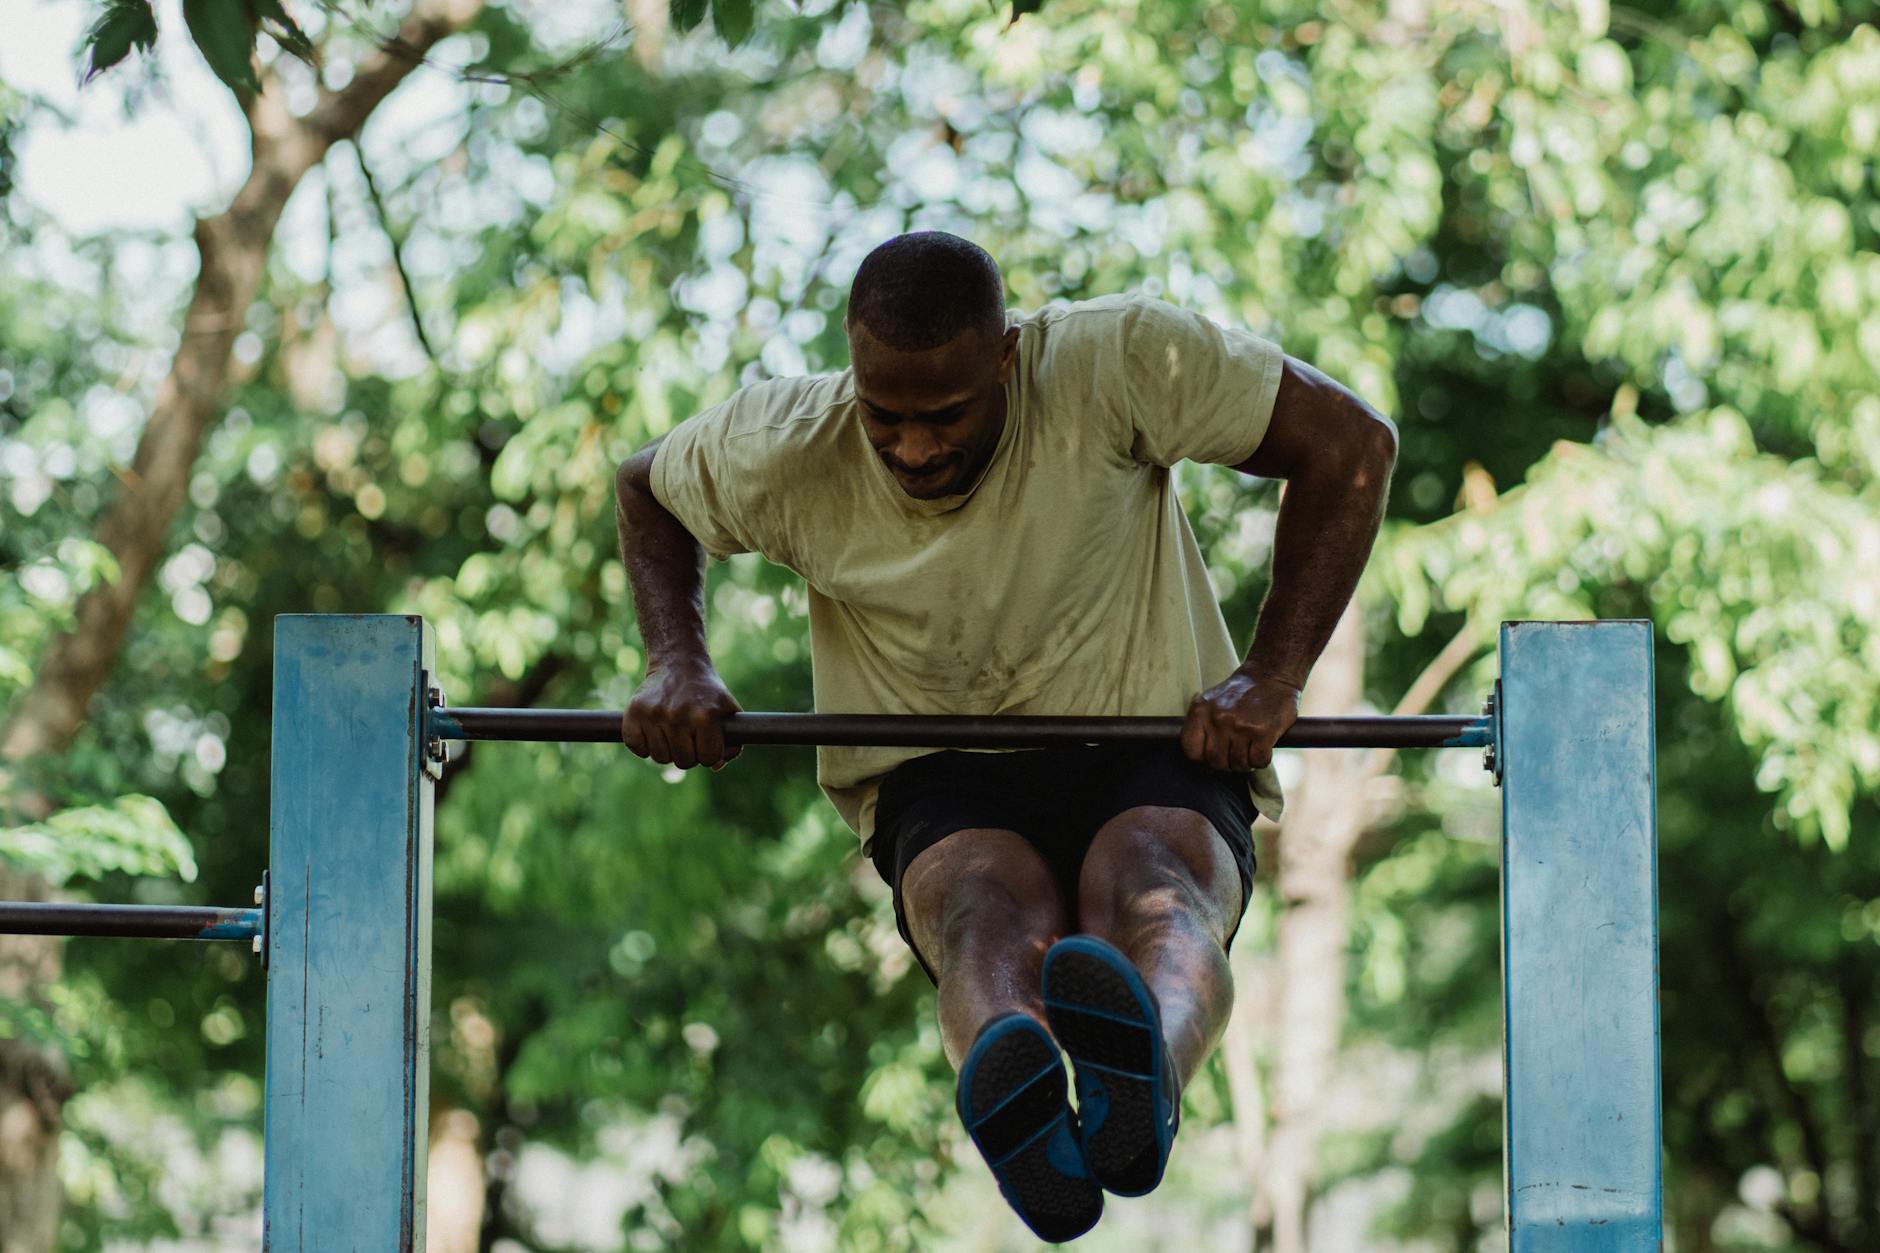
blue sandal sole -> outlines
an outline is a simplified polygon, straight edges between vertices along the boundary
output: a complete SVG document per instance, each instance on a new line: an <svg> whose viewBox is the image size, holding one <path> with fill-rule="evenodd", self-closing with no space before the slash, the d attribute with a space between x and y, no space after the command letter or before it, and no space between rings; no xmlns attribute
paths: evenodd
<svg viewBox="0 0 1880 1253"><path fill-rule="evenodd" d="M1026 1014L1014 1013L989 1023L976 1039L960 1071L955 1105L970 1137L988 1163L1004 1197L1035 1235L1048 1243L1061 1243L1086 1233L1102 1216L1103 1192L1085 1167L1078 1143L1075 1119L1068 1102L1068 1082L1059 1050L1041 1024Z"/></svg>
<svg viewBox="0 0 1880 1253"><path fill-rule="evenodd" d="M1160 1184L1179 1122L1179 1105L1155 999L1133 964L1120 950L1095 936L1079 935L1063 938L1048 951L1043 966L1044 1007L1052 1031L1075 1067L1082 1150L1092 1173L1105 1190L1124 1196L1144 1195Z"/></svg>

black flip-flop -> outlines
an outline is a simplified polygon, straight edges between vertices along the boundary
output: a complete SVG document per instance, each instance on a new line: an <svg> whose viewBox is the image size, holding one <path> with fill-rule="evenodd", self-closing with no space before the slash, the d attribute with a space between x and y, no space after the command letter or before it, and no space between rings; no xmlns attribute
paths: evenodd
<svg viewBox="0 0 1880 1253"><path fill-rule="evenodd" d="M1128 957L1111 944L1089 934L1061 938L1046 954L1042 969L1044 1008L1051 1030L1074 1064L1082 1147L1089 1169L1103 1188L1118 1195L1137 1196L1152 1191L1161 1181L1179 1123L1180 1105L1178 1083L1167 1051L1155 998Z"/></svg>
<svg viewBox="0 0 1880 1253"><path fill-rule="evenodd" d="M1014 1012L992 1021L980 1031L960 1070L956 1103L961 1119L986 1161L1007 1201L1039 1239L1052 1243L1068 1241L1087 1232L1101 1217L1104 1194L1085 1166L1078 1142L1075 1117L1068 1103L1068 1082L1059 1050L1042 1025L1025 1013Z"/></svg>

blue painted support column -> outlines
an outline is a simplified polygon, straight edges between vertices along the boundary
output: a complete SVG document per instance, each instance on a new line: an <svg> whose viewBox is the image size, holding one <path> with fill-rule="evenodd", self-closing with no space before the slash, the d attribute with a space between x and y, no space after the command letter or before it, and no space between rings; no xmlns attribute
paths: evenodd
<svg viewBox="0 0 1880 1253"><path fill-rule="evenodd" d="M428 1107L433 783L425 769L423 724L432 648L429 632L417 617L312 615L277 618L273 717L265 1132L264 1247L277 1253L404 1253L423 1249Z"/></svg>
<svg viewBox="0 0 1880 1253"><path fill-rule="evenodd" d="M1504 799L1503 926L1506 1210L1512 1253L1658 1250L1662 1233L1654 725L1651 625L1637 620L1589 623L1513 622L1502 625L1498 749Z"/></svg>

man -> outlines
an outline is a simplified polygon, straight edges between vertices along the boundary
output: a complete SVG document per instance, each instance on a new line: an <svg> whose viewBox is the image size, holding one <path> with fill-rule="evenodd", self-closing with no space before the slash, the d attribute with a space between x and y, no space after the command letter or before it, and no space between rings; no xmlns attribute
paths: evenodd
<svg viewBox="0 0 1880 1253"><path fill-rule="evenodd" d="M982 249L949 234L921 231L881 244L858 269L846 318L853 368L829 375L758 382L634 454L617 474L621 541L649 662L622 725L633 752L686 768L729 761L721 720L739 708L708 659L702 620L703 555L754 551L803 575L809 589L815 707L834 713L1186 715L1178 749L1086 746L1012 752L823 748L818 779L891 887L900 932L935 985L946 1055L959 1071L958 1111L1014 1209L1043 1240L1071 1240L1099 1220L1104 1191L1139 1196L1160 1182L1178 1121L1180 1092L1221 1036L1233 998L1226 953L1251 889L1255 809L1277 819L1281 801L1271 750L1298 713L1300 690L1355 587L1380 521L1396 448L1395 427L1323 375L1264 341L1146 298L1112 297L1008 319L999 270ZM1184 458L1290 481L1278 518L1271 588L1244 661L1235 652L1168 469ZM1075 1068L1074 1111L1060 1048Z"/></svg>

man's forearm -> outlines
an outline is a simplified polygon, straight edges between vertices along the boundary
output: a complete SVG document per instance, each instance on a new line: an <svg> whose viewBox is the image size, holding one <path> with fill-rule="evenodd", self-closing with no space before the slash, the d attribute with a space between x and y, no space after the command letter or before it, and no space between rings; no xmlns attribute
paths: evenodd
<svg viewBox="0 0 1880 1253"><path fill-rule="evenodd" d="M616 477L617 517L620 544L647 659L647 672L672 666L710 664L703 621L704 551L695 538L658 501L650 489L652 446L622 464Z"/></svg>
<svg viewBox="0 0 1880 1253"><path fill-rule="evenodd" d="M1277 518L1271 581L1242 672L1282 680L1301 689L1356 588L1381 523L1395 458L1393 446L1380 440L1377 450L1339 463L1324 465L1289 479Z"/></svg>

